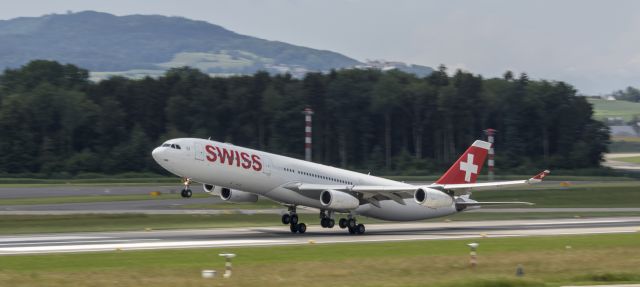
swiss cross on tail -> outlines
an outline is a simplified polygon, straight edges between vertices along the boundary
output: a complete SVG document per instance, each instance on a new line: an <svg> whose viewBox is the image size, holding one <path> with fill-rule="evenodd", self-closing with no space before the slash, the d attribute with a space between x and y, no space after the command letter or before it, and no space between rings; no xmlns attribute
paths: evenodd
<svg viewBox="0 0 640 287"><path fill-rule="evenodd" d="M447 171L436 183L439 184L452 184L475 183L484 163L491 145L490 143L484 141L476 140L462 155Z"/></svg>

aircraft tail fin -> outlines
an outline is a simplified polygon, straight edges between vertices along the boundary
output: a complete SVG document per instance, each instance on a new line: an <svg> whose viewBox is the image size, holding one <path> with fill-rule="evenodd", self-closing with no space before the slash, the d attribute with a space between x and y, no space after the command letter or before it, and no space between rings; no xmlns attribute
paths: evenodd
<svg viewBox="0 0 640 287"><path fill-rule="evenodd" d="M447 171L444 175L437 180L435 184L454 184L475 183L485 161L489 150L492 145L488 142L476 140Z"/></svg>

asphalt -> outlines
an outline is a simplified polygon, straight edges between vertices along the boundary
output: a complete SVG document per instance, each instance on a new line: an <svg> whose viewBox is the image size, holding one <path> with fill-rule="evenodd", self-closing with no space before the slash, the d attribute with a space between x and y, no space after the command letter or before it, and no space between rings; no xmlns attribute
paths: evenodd
<svg viewBox="0 0 640 287"><path fill-rule="evenodd" d="M115 232L48 234L12 236L0 236L0 255L10 255L48 253L87 252L126 250L146 250L186 248L206 248L285 245L379 242L417 240L443 240L484 238L565 235L614 233L631 233L640 232L640 216L620 218L493 221L471 222L440 222L418 223L376 224L367 225L367 232L362 235L350 235L344 230L338 228L326 229L316 226L310 226L305 234L292 234L287 226L264 228L239 228L134 232Z"/></svg>

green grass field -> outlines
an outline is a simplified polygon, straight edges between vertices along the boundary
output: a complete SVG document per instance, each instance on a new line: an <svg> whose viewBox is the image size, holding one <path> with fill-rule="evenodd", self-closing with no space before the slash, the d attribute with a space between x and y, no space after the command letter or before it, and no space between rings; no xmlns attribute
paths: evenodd
<svg viewBox="0 0 640 287"><path fill-rule="evenodd" d="M3 286L159 286L392 286L559 286L571 284L638 283L640 279L640 232L631 234L511 238L490 238L472 239L479 243L478 256L479 265L474 269L468 267L469 251L466 245L472 240L413 241L386 243L341 244L315 244L291 246L240 248L218 248L152 251L118 251L97 253L11 256L4 256L0 262L0 280ZM201 279L201 269L215 269L222 273L225 261L217 255L222 252L236 253L232 278ZM525 274L522 278L515 277L517 264L522 264Z"/></svg>
<svg viewBox="0 0 640 287"><path fill-rule="evenodd" d="M626 121L630 121L634 115L640 115L640 103L637 103L625 101L613 101L598 99L587 99L592 105L593 103L595 117L600 120L605 119L608 117L622 117Z"/></svg>
<svg viewBox="0 0 640 287"><path fill-rule="evenodd" d="M622 161L624 162L635 163L640 164L640 156L635 156L637 157L629 157L617 158L614 160L618 161Z"/></svg>
<svg viewBox="0 0 640 287"><path fill-rule="evenodd" d="M579 184L571 185L568 187L563 187L559 185L543 185L533 186L526 188L510 190L497 190L474 192L472 198L479 201L524 201L536 203L534 207L640 207L640 182L636 181L630 181L628 182L602 183Z"/></svg>

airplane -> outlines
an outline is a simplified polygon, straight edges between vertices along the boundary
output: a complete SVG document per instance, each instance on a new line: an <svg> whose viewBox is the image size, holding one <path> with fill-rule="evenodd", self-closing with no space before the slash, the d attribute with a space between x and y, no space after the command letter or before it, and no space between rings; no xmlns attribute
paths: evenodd
<svg viewBox="0 0 640 287"><path fill-rule="evenodd" d="M218 196L224 201L236 203L255 202L262 196L288 207L288 212L282 215L281 222L289 226L292 233L305 233L307 229L305 223L300 222L296 212L298 206L320 209L320 225L325 228L333 228L336 223L336 213L347 214L338 220L338 226L352 234L364 234L365 226L356 220L357 215L390 221L413 221L446 216L485 205L518 204L533 204L526 202L479 202L470 198L471 191L475 191L527 185L540 182L550 172L546 170L527 180L476 183L491 144L477 139L438 180L431 184L415 185L270 153L206 139L190 138L179 138L166 141L152 151L152 157L160 166L183 179L182 197L192 197L191 182L201 183L205 192Z"/></svg>

